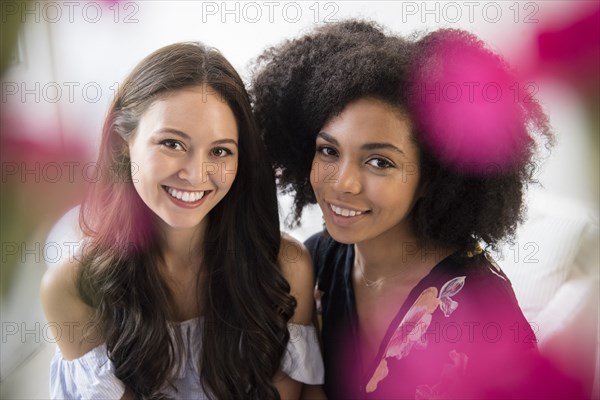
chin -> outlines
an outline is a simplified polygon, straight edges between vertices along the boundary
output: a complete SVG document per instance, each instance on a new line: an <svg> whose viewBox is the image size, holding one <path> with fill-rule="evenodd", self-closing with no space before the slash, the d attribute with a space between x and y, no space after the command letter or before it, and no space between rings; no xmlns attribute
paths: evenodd
<svg viewBox="0 0 600 400"><path fill-rule="evenodd" d="M327 231L332 238L336 241L343 244L352 244L356 243L360 241L359 236L348 231L344 232L339 229L340 228L335 227L331 230L329 226L326 226Z"/></svg>
<svg viewBox="0 0 600 400"><path fill-rule="evenodd" d="M192 221L189 219L182 220L174 219L167 219L161 218L164 225L170 229L179 230L193 229L195 227L199 225L199 222Z"/></svg>

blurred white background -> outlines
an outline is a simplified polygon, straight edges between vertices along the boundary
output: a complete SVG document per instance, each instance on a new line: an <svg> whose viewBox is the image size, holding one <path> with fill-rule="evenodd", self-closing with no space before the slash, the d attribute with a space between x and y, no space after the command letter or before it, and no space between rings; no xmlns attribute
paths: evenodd
<svg viewBox="0 0 600 400"><path fill-rule="evenodd" d="M35 137L36 140L84 141L92 146L97 143L105 113L118 85L138 61L161 46L179 41L198 40L220 49L247 81L251 61L266 48L311 29L314 25L347 18L368 18L379 22L393 32L405 35L420 31L446 27L466 29L478 35L493 49L504 55L516 67L523 66L535 56L535 33L546 27L560 27L598 4L594 1L564 1L426 2L374 1L320 2L312 1L290 2L130 1L37 2L3 2L3 14L19 12L24 23L19 45L22 58L3 78L3 105L17 103L23 107L9 109L27 116L23 120L35 127L60 126L55 131L60 137ZM591 157L587 157L591 136L583 114L581 100L570 86L558 79L531 80L539 90L537 94L549 114L559 142L540 177L547 189L584 201L592 202L598 199L590 186L597 168L590 168Z"/></svg>
<svg viewBox="0 0 600 400"><path fill-rule="evenodd" d="M136 1L2 2L2 23L16 15L22 23L15 60L2 77L2 118L15 119L27 127L21 132L37 143L64 146L80 142L89 149L89 159L93 160L99 141L103 119L118 85L141 59L161 46L180 41L200 41L220 49L248 83L251 61L268 47L297 36L319 24L350 18L365 18L377 21L392 32L404 35L443 27L462 28L475 33L517 68L527 68L536 62L536 34L543 29L559 29L599 5L597 1L461 1L455 2L433 1L300 1L296 2L274 1L241 2L237 1ZM557 144L540 170L539 179L547 191L581 205L597 224L598 192L598 149L597 114L590 116L585 101L576 88L560 76L545 75L531 82L538 90L537 95L548 114L557 137ZM22 335L22 331L44 323L39 304L37 289L46 264L42 262L25 262L11 286L20 288L2 294L2 398L47 397L47 356L34 366L28 366L37 355L51 347L44 333ZM318 211L313 209L306 215L304 227L291 232L300 239L318 230L321 224ZM48 232L47 224L43 225L30 240L42 240ZM43 392L33 389L23 376L40 384ZM289 199L282 198L282 217L287 214ZM83 174L82 168L75 168L74 174Z"/></svg>

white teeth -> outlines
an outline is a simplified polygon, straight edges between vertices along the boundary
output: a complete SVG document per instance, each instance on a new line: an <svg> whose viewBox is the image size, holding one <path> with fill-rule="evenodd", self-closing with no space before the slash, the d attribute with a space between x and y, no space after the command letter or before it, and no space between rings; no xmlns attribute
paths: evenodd
<svg viewBox="0 0 600 400"><path fill-rule="evenodd" d="M360 215L364 213L365 212L351 210L349 209L344 209L340 207L338 207L334 205L330 205L330 206L332 210L335 214L344 216L345 217L352 217Z"/></svg>
<svg viewBox="0 0 600 400"><path fill-rule="evenodd" d="M170 187L165 187L167 188L167 192L173 197L177 199L181 200L185 202L194 202L198 201L203 197L205 193L204 191L196 192L188 192L180 191Z"/></svg>

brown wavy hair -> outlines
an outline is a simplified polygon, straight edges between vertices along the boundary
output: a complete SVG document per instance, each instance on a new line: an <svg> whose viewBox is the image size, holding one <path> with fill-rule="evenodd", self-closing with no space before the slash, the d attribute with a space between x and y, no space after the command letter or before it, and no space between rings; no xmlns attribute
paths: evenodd
<svg viewBox="0 0 600 400"><path fill-rule="evenodd" d="M78 283L79 296L95 310L95 319L104 340L117 377L139 397L164 398L163 390L172 383L182 340L170 325L173 315L170 291L158 272L161 261L161 237L153 221L153 216L134 189L127 140L135 132L141 116L154 101L175 90L205 84L226 101L234 113L239 131L239 154L237 175L228 194L209 212L206 239L201 248L203 279L198 281L197 299L203 306L201 341L203 350L200 359L201 383L208 396L220 399L246 398L255 399L274 399L280 397L272 382L289 338L287 323L293 314L296 303L277 263L280 244L279 219L274 177L254 121L246 89L237 72L219 52L200 43L178 43L159 49L141 61L122 84L110 108L105 122L97 165L102 177L94 185L80 208L80 225L88 237L88 249L82 257Z"/></svg>

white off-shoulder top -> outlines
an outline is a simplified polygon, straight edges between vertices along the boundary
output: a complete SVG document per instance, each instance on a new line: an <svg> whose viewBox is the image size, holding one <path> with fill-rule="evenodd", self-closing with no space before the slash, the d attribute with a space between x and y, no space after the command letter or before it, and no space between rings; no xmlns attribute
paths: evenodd
<svg viewBox="0 0 600 400"><path fill-rule="evenodd" d="M65 360L58 348L51 362L50 375L50 394L52 399L119 399L124 395L125 385L114 374L114 366L108 357L105 345L99 345L84 355L74 360ZM289 323L288 327L290 338L281 363L281 370L294 380L307 384L316 385L323 383L324 369L315 327ZM207 399L200 383L199 359L201 350L201 343L198 339L201 333L203 321L201 317L173 324L173 328L180 330L184 348L175 376L174 387L166 387L164 393L176 399Z"/></svg>

